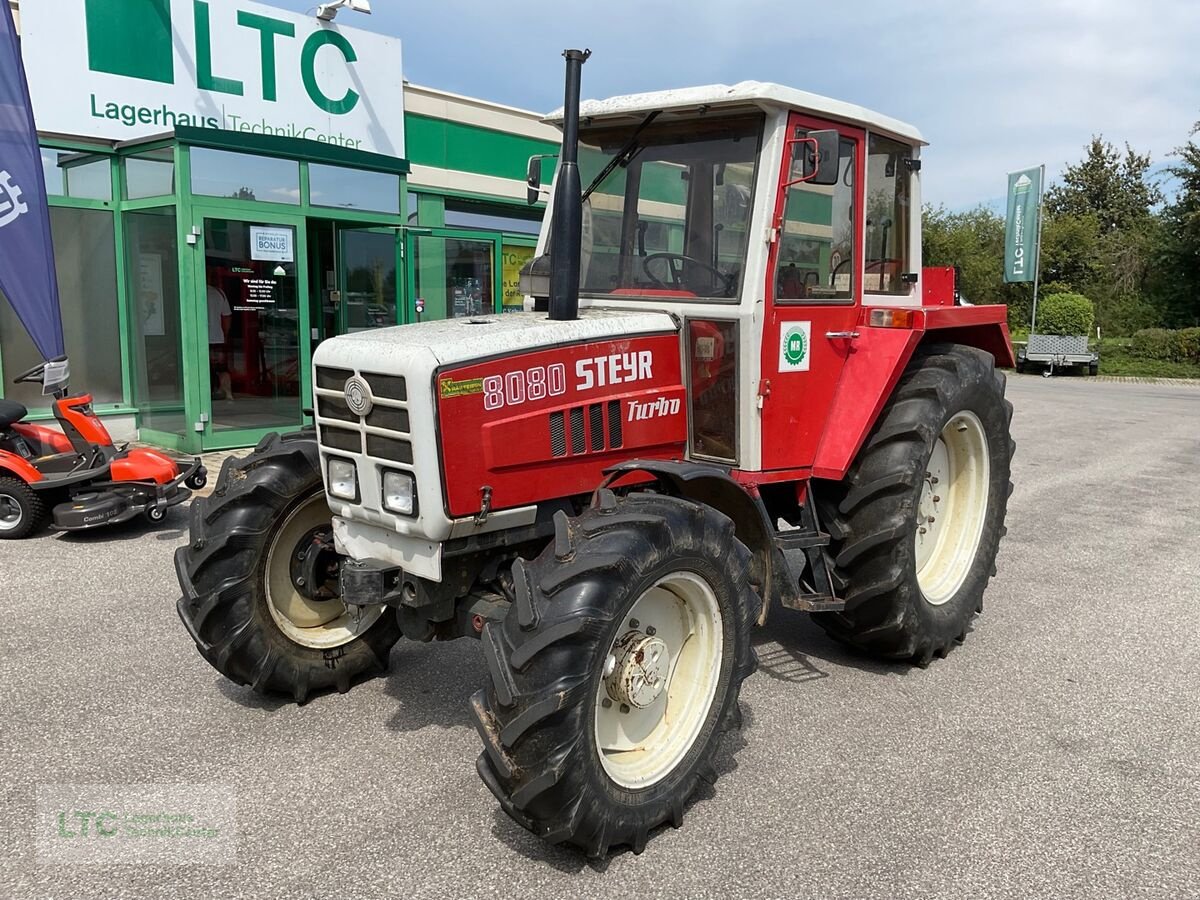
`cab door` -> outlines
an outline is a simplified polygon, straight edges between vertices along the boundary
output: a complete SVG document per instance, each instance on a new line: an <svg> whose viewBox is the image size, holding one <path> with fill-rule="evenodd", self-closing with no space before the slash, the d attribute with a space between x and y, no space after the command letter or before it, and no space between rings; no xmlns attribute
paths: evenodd
<svg viewBox="0 0 1200 900"><path fill-rule="evenodd" d="M862 202L864 131L791 113L788 123L788 140L778 182L772 244L769 252L762 357L762 466L763 470L811 467L843 367L854 346L862 296ZM796 181L791 147L816 131L838 131L838 179L832 186Z"/></svg>

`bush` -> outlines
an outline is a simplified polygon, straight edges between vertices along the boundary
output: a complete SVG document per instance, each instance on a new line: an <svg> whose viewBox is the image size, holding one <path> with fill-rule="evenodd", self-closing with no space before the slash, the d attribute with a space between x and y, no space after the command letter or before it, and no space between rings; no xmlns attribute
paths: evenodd
<svg viewBox="0 0 1200 900"><path fill-rule="evenodd" d="M1094 318L1094 308L1092 302L1085 296L1075 293L1054 293L1039 300L1036 332L1043 334L1070 335L1090 335Z"/></svg>
<svg viewBox="0 0 1200 900"><path fill-rule="evenodd" d="M1181 362L1200 363L1200 328L1190 328L1179 330L1171 330L1160 328L1151 328L1138 331L1134 334L1130 347L1131 354L1139 358Z"/></svg>

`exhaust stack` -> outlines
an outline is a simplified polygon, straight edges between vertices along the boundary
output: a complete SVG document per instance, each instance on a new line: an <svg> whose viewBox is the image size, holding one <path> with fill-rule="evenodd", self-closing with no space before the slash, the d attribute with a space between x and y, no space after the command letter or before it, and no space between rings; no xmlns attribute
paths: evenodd
<svg viewBox="0 0 1200 900"><path fill-rule="evenodd" d="M563 52L566 63L563 136L554 202L550 243L551 271L549 305L549 318L553 320L577 320L580 271L582 216L581 182L577 163L581 74L582 65L591 56L591 50L568 49Z"/></svg>

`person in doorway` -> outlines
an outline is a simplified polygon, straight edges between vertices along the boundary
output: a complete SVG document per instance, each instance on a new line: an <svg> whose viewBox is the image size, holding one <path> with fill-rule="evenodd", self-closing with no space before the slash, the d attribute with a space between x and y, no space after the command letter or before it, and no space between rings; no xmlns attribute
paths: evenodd
<svg viewBox="0 0 1200 900"><path fill-rule="evenodd" d="M210 367L213 382L217 385L219 398L230 401L234 400L231 384L226 343L229 326L232 318L232 311L227 297L219 285L217 275L212 267L207 267L207 297Z"/></svg>

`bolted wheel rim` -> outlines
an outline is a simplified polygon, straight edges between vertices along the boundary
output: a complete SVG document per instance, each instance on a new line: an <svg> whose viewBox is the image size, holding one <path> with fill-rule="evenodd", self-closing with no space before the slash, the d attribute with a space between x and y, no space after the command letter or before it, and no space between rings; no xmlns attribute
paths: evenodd
<svg viewBox="0 0 1200 900"><path fill-rule="evenodd" d="M723 643L722 613L713 589L699 575L679 571L661 579L643 593L627 613L608 652L595 699L594 722L596 745L604 771L616 784L629 789L646 789L666 777L677 767L695 743L710 712L720 675Z"/></svg>
<svg viewBox="0 0 1200 900"><path fill-rule="evenodd" d="M917 580L926 601L938 607L951 599L963 584L972 566L981 541L989 500L990 467L987 438L979 418L973 412L961 411L953 416L941 431L928 462L917 511L917 526L914 540Z"/></svg>
<svg viewBox="0 0 1200 900"><path fill-rule="evenodd" d="M14 530L21 525L23 518L23 511L16 499L6 494L0 493L0 533Z"/></svg>
<svg viewBox="0 0 1200 900"><path fill-rule="evenodd" d="M330 599L314 599L312 589L296 582L298 569L292 561L305 551L311 552L313 533L330 527L328 506L323 494L319 494L299 506L288 515L272 542L266 560L264 578L264 590L268 608L273 619L284 635L298 644L315 649L330 649L349 643L367 631L382 616L384 605L359 608L348 607L335 596Z"/></svg>

